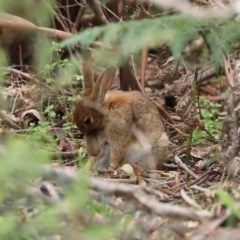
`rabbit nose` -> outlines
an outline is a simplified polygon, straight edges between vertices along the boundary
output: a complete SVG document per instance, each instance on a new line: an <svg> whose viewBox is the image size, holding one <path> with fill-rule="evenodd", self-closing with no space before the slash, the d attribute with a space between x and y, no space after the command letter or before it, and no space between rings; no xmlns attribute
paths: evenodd
<svg viewBox="0 0 240 240"><path fill-rule="evenodd" d="M85 125L90 125L92 123L92 119L90 117L86 117L84 120Z"/></svg>

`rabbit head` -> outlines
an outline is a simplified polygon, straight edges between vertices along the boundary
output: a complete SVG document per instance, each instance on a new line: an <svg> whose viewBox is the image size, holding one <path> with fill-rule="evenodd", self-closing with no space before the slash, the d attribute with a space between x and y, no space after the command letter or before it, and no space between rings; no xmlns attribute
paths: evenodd
<svg viewBox="0 0 240 240"><path fill-rule="evenodd" d="M111 86L116 74L116 69L112 67L107 69L99 76L91 90L88 93L88 94L78 101L75 108L73 112L73 120L76 124L79 130L84 134L89 134L95 132L104 128L104 123L106 114L106 110L104 109L103 104L106 92L108 91Z"/></svg>

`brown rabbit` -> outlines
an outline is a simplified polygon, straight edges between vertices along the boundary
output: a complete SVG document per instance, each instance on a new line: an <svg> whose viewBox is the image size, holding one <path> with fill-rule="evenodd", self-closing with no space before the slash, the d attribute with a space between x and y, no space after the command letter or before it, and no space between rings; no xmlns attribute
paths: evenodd
<svg viewBox="0 0 240 240"><path fill-rule="evenodd" d="M92 89L88 94L78 101L73 112L73 119L80 131L85 135L87 152L93 156L97 156L103 149L105 143L108 142L110 154L110 168L115 169L119 167L124 163L132 163L136 164L142 169L155 168L159 165L163 164L167 157L169 141L164 129L163 124L158 111L154 104L139 91L133 91L129 92L113 90L108 91L112 84L116 74L116 68L110 67L101 74Z"/></svg>

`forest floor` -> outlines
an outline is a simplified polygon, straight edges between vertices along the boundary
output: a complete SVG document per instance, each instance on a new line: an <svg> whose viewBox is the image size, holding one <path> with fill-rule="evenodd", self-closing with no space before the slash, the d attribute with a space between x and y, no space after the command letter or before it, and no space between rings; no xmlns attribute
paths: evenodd
<svg viewBox="0 0 240 240"><path fill-rule="evenodd" d="M10 65L2 68L3 78L0 94L2 99L0 114L0 152L2 159L11 160L7 156L18 158L11 153L11 140L16 139L37 143L38 148L47 152L47 162L42 173L36 176L36 181L26 184L21 189L16 183L20 175L15 173L10 177L16 177L16 182L9 181L2 189L7 198L0 198L0 220L4 219L6 212L11 211L10 204L14 209L14 213L21 230L25 231L25 224L33 228L33 232L37 229L40 238L19 238L23 239L125 239L187 239L192 240L229 239L240 239L239 221L240 217L239 203L240 189L238 183L227 177L226 164L221 154L224 147L224 121L227 115L226 107L229 77L225 70L231 67L230 61L235 61L235 56L230 56L217 72L211 60L207 59L207 67L195 66L190 69L186 67L187 63L195 60L199 49L207 48L203 38L199 38L184 49L184 61L176 62L167 44L147 51L145 62L146 69L139 67L139 59L135 63L135 76L138 80L144 71L143 92L159 106L166 131L170 141L168 160L160 169L143 172L136 166L130 165L115 171L94 171L89 168L89 157L84 146L84 137L71 121L71 112L82 88L83 71L66 83L56 83L55 78L63 64L69 64L68 59L47 67L38 76L30 64ZM43 232L47 219L37 219L43 211L57 219L53 229ZM101 66L94 70L95 77L99 75ZM31 169L25 166L26 179ZM18 160L24 161L25 155L21 153ZM0 181L9 179L3 173ZM113 88L120 88L117 81ZM12 147L18 155L17 147ZM49 218L49 224L54 220Z"/></svg>
<svg viewBox="0 0 240 240"><path fill-rule="evenodd" d="M235 196L239 195L238 186L225 180L223 168L218 160L221 148L222 124L224 117L224 99L221 91L226 84L225 76L214 77L214 67L202 71L212 70L212 76L205 79L200 79L198 86L198 108L194 113L198 117L193 119L193 115L189 116L185 115L189 122L196 120L198 125L189 131L184 129L185 123L176 112L177 95L173 91L177 81L173 81L163 84L161 80L164 70L173 68L174 61L167 55L165 69L159 69L158 58L162 50L161 48L157 53L149 54L146 72L146 82L145 91L150 98L163 106L171 118L172 123L164 118L164 124L171 143L168 160L160 170L149 171L142 173L135 167L134 171L96 172L90 172L90 187L95 193L91 193L96 201L107 206L110 217L103 214L98 210L94 212L92 221L98 224L107 224L112 221L116 222L129 214L132 216L127 228L121 234L120 239L223 239L230 237L237 240L239 233L236 227L226 228L228 220L232 215L230 207L225 205L224 200L220 200L223 193L216 193L216 189L220 188L233 191ZM9 67L6 72L2 93L8 101L7 110L0 112L3 118L2 125L2 135L17 135L25 138L29 135L40 139L42 147L48 151L52 160L53 174L64 174L69 171L74 175L78 171L80 159L87 159L86 151L82 141L83 137L70 122L62 117L69 109L69 95L73 95L70 88L62 90L61 100L53 94L50 86L36 83L30 72ZM192 93L192 83L184 89L185 96ZM50 201L56 201L48 189L46 194ZM39 104L45 104L45 112L39 112ZM102 192L107 194L105 198L101 197ZM169 73L165 71L164 79ZM196 73L190 73L190 77ZM201 117L198 110L202 112ZM186 111L191 112L191 108Z"/></svg>

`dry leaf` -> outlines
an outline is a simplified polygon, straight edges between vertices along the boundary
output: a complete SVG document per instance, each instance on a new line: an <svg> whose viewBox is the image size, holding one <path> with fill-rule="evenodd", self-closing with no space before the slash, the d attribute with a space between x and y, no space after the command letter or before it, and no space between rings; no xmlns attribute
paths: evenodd
<svg viewBox="0 0 240 240"><path fill-rule="evenodd" d="M25 111L21 114L20 118L20 122L26 127L28 126L30 122L36 122L41 121L41 117L39 112L35 109L31 109L26 111Z"/></svg>

